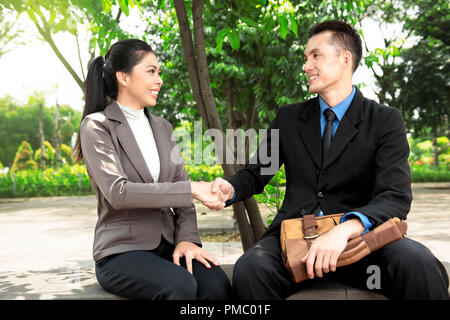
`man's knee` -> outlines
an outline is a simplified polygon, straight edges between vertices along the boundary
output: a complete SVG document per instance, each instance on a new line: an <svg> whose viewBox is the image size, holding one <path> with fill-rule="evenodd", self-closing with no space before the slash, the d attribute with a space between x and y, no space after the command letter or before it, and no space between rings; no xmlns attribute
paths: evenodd
<svg viewBox="0 0 450 320"><path fill-rule="evenodd" d="M236 262L234 266L232 280L233 278L233 283L237 281L241 282L242 281L246 282L249 281L259 273L259 269L261 268L261 263L257 261L259 260L257 256L253 253L253 249L251 249L240 257Z"/></svg>
<svg viewBox="0 0 450 320"><path fill-rule="evenodd" d="M391 263L395 268L400 270L404 272L411 272L420 273L424 268L428 268L431 266L440 265L439 261L429 249L422 244L418 242L408 238L404 238L389 245L387 248L390 254Z"/></svg>

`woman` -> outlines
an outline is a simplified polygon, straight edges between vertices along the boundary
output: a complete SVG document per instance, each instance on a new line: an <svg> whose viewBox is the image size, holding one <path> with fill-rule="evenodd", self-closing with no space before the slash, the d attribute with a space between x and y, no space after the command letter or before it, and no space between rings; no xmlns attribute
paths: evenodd
<svg viewBox="0 0 450 320"><path fill-rule="evenodd" d="M136 299L228 299L230 284L227 276L218 265L217 259L201 248L201 244L192 197L210 204L222 204L224 199L211 195L209 184L190 182L176 143L173 138L171 125L165 119L149 114L145 106L154 106L163 83L157 57L149 45L141 40L130 39L117 42L109 50L105 57L97 57L90 64L85 85L85 105L75 152L77 161L84 160L98 201L98 219L95 229L93 256L96 263L96 278L104 289L120 296Z"/></svg>

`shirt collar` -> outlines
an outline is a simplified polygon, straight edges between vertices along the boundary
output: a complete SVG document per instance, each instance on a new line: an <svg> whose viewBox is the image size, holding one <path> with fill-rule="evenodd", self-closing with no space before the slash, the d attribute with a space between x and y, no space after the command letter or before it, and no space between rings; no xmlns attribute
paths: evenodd
<svg viewBox="0 0 450 320"><path fill-rule="evenodd" d="M341 121L343 117L350 105L354 97L356 91L354 85L353 87L352 85L353 89L350 95L336 106L332 108L333 111L336 115L339 122ZM328 108L330 108L320 95L319 96L319 102L321 115L323 115L323 111Z"/></svg>

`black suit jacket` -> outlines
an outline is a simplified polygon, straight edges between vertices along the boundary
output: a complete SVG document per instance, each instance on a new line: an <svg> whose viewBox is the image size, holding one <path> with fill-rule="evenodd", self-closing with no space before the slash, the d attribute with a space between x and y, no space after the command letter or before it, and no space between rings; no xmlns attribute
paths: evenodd
<svg viewBox="0 0 450 320"><path fill-rule="evenodd" d="M306 213L310 213L319 204L325 214L330 214L353 211L357 211L366 215L375 227L392 217L396 217L405 220L412 200L410 170L408 162L409 149L402 117L397 109L382 105L365 98L357 88L353 101L341 121L333 139L326 159L322 162L320 116L318 96L303 103L293 104L280 108L268 130L279 129L279 145L274 147L278 152L280 166L284 163L286 174L286 193L282 208L273 221L266 234L279 231L282 219L299 217ZM261 167L269 167L271 163L263 165L257 151L253 158L255 164L250 164L228 179L236 191L236 202L261 192L273 176L261 174ZM270 150L273 143L269 133L263 143L267 143L266 150Z"/></svg>

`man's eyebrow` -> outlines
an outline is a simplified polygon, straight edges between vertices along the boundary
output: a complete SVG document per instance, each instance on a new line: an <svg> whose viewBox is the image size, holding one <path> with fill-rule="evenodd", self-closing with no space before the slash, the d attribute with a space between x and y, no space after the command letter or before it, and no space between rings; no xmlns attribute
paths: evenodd
<svg viewBox="0 0 450 320"><path fill-rule="evenodd" d="M309 50L309 52L308 52L305 51L304 53L305 58L307 54L316 53L321 51L317 48L312 48L314 49Z"/></svg>

